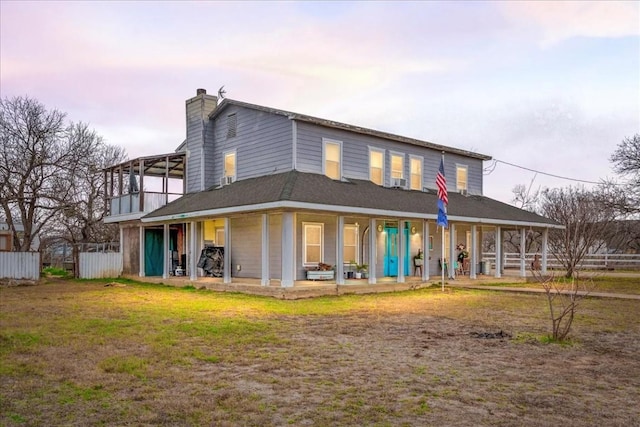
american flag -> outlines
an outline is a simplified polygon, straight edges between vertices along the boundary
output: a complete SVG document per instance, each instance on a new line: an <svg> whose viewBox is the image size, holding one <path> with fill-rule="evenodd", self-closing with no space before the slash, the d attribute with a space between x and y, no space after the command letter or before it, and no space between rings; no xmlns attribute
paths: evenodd
<svg viewBox="0 0 640 427"><path fill-rule="evenodd" d="M443 156L440 163L439 170L436 177L436 181L438 197L438 214L437 225L439 226L448 227L448 222L446 208L448 204L448 197L445 174L444 169L444 156Z"/></svg>
<svg viewBox="0 0 640 427"><path fill-rule="evenodd" d="M443 161L442 157L440 164L438 173L436 177L436 181L438 198L446 205L448 205L448 197L446 181Z"/></svg>

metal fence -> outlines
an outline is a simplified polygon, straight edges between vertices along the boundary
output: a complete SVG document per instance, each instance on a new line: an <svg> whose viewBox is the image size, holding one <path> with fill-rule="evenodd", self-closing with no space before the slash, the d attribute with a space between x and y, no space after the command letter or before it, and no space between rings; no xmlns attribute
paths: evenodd
<svg viewBox="0 0 640 427"><path fill-rule="evenodd" d="M106 278L117 277L121 275L123 270L122 253L79 253L79 277L85 279Z"/></svg>
<svg viewBox="0 0 640 427"><path fill-rule="evenodd" d="M0 252L0 279L36 280L40 279L40 253L36 252Z"/></svg>
<svg viewBox="0 0 640 427"><path fill-rule="evenodd" d="M640 254L587 254L578 266L579 269L602 270L640 270ZM503 262L504 268L511 269L520 269L520 253L503 253ZM549 254L547 263L548 269L563 269L562 264L551 254ZM483 260L490 264L491 268L495 269L495 253L484 253L482 256ZM534 259L535 254L532 253L525 256L525 265L528 267Z"/></svg>

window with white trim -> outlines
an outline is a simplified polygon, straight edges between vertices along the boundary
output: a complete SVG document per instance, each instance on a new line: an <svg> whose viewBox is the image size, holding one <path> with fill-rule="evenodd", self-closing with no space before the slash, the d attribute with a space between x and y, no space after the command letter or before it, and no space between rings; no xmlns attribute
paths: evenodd
<svg viewBox="0 0 640 427"><path fill-rule="evenodd" d="M335 180L341 179L342 173L341 168L342 146L342 142L327 139L323 139L323 173L328 177Z"/></svg>
<svg viewBox="0 0 640 427"><path fill-rule="evenodd" d="M303 223L303 262L305 266L312 265L316 265L323 261L323 246L324 224L320 223Z"/></svg>
<svg viewBox="0 0 640 427"><path fill-rule="evenodd" d="M400 154L391 154L391 178L404 178L404 155Z"/></svg>
<svg viewBox="0 0 640 427"><path fill-rule="evenodd" d="M348 264L352 261L359 263L358 253L359 253L359 237L358 225L344 225L343 236L344 234L343 259L344 264Z"/></svg>
<svg viewBox="0 0 640 427"><path fill-rule="evenodd" d="M370 166L369 175L370 181L378 185L384 185L384 152L385 151L373 148L369 148L369 162Z"/></svg>
<svg viewBox="0 0 640 427"><path fill-rule="evenodd" d="M410 156L410 190L422 190L422 170L423 158L416 156Z"/></svg>
<svg viewBox="0 0 640 427"><path fill-rule="evenodd" d="M232 151L224 153L224 177L233 177L235 180L236 174L236 151Z"/></svg>
<svg viewBox="0 0 640 427"><path fill-rule="evenodd" d="M466 165L462 165L456 164L456 188L459 193L463 190L466 191L468 190L468 168Z"/></svg>

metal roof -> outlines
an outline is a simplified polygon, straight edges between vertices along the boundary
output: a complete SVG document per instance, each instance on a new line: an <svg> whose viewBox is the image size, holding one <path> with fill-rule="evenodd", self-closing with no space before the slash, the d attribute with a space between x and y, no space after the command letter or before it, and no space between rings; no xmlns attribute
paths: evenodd
<svg viewBox="0 0 640 427"><path fill-rule="evenodd" d="M142 157L137 158L103 169L105 171L115 171L122 169L123 173L132 173L136 175L140 175L140 166L142 161L144 168L144 175L149 176L166 177L168 172L169 178L184 178L186 152L176 152L166 154Z"/></svg>

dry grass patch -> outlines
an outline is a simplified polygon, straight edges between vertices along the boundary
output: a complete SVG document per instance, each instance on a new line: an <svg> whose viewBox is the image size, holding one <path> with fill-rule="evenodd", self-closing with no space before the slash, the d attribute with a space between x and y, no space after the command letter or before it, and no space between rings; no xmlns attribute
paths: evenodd
<svg viewBox="0 0 640 427"><path fill-rule="evenodd" d="M365 425L633 425L640 417L636 402L640 399L640 332L639 301L588 299L582 303L569 345L542 344L539 339L549 332L545 296L478 291L426 289L404 293L332 297L294 301L129 283L126 287L105 287L100 282L69 282L0 289L0 425Z"/></svg>

